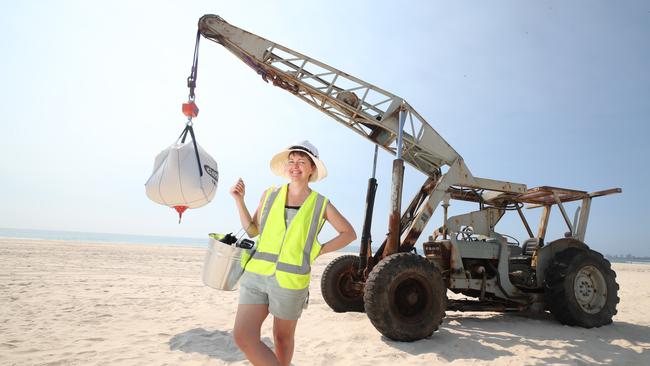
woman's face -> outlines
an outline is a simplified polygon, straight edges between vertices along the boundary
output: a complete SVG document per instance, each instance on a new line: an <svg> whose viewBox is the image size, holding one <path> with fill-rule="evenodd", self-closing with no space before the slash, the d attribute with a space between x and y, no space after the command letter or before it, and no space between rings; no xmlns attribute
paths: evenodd
<svg viewBox="0 0 650 366"><path fill-rule="evenodd" d="M292 152L288 158L288 163L286 168L288 175L292 181L304 181L308 182L311 174L315 171L315 167L308 155Z"/></svg>

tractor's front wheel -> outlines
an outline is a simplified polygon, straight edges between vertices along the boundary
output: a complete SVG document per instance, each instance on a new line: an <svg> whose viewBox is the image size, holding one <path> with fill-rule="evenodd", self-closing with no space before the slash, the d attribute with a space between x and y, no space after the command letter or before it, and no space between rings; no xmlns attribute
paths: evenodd
<svg viewBox="0 0 650 366"><path fill-rule="evenodd" d="M369 275L364 292L364 298L365 310L371 322L380 333L393 340L400 341L415 341L429 336L438 329L445 314L446 306L446 289L441 275L434 265L419 255L410 253L397 253L385 258L375 266Z"/></svg>
<svg viewBox="0 0 650 366"><path fill-rule="evenodd" d="M615 280L616 276L609 262L600 253L590 250L569 250L558 253L546 271L546 306L556 318L563 324L588 328L597 327L612 323L612 317L617 313L616 307L619 301L617 294L619 287Z"/></svg>

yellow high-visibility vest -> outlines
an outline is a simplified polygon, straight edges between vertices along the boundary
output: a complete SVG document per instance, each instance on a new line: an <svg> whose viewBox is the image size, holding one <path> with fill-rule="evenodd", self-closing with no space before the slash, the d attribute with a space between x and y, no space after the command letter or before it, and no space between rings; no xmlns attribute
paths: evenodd
<svg viewBox="0 0 650 366"><path fill-rule="evenodd" d="M309 285L311 267L312 263L320 251L321 246L316 237L324 223L324 214L328 199L314 191L307 197L287 228L285 218L285 207L288 184L277 188L272 187L267 190L261 211L259 231L260 235L255 253L246 264L245 270L250 272L269 276L274 274L280 286L289 289L306 289Z"/></svg>

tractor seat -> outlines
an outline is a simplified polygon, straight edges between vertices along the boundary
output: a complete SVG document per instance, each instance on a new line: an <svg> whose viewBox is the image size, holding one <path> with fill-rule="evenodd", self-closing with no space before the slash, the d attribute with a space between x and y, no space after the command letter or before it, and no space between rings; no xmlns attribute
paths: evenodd
<svg viewBox="0 0 650 366"><path fill-rule="evenodd" d="M527 256L532 256L535 252L541 245L540 246L541 241L540 238L530 238L526 240L525 240L522 246L522 255Z"/></svg>
<svg viewBox="0 0 650 366"><path fill-rule="evenodd" d="M535 252L540 246L540 242L539 238L532 238L525 240L521 248L521 252L513 252L509 259L511 264L512 265L516 263L524 263L530 266L532 256Z"/></svg>

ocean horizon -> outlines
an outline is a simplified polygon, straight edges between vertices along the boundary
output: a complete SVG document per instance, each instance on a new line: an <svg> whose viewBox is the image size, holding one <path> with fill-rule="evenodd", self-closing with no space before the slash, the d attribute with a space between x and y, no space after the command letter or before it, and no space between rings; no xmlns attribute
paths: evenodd
<svg viewBox="0 0 650 366"><path fill-rule="evenodd" d="M83 243L90 243L135 244L187 247L206 248L209 240L207 235L203 238L163 236L107 233L69 231L30 229L0 228L0 237L4 238L27 239L52 240L59 240ZM343 252L358 253L359 247L354 245L350 245L340 250Z"/></svg>

